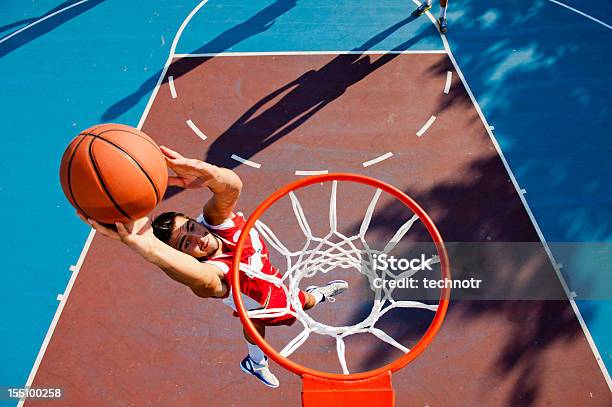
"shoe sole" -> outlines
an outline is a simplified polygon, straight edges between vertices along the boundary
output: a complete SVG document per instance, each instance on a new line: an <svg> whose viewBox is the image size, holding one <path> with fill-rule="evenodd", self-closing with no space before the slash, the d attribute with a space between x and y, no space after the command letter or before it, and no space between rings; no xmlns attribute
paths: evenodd
<svg viewBox="0 0 612 407"><path fill-rule="evenodd" d="M262 380L250 371L243 367L242 362L240 365L241 370L246 373L257 378L261 383L268 387L273 388L277 388L280 386L278 385L268 384L268 383Z"/></svg>
<svg viewBox="0 0 612 407"><path fill-rule="evenodd" d="M447 28L442 28L442 27L439 22L439 20L436 20L436 22L440 32L443 34L446 34L447 32Z"/></svg>
<svg viewBox="0 0 612 407"><path fill-rule="evenodd" d="M343 283L349 285L347 284L349 283L344 280L333 280L329 282L325 285L329 285L337 283ZM309 290L321 287L324 287L322 286L308 286L304 291L309 293Z"/></svg>
<svg viewBox="0 0 612 407"><path fill-rule="evenodd" d="M419 17L424 14L432 8L430 7L429 7L425 9L421 12L416 11L418 10L413 11L412 15L415 17Z"/></svg>

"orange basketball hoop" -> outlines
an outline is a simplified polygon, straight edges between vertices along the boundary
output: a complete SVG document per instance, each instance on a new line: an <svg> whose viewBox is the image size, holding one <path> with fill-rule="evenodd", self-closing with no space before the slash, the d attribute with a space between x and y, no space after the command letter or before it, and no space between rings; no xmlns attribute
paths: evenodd
<svg viewBox="0 0 612 407"><path fill-rule="evenodd" d="M367 406L392 406L394 397L391 382L391 373L401 369L421 354L431 342L441 326L447 310L450 296L450 288L441 288L439 300L434 317L422 338L405 354L384 366L364 372L344 374L324 372L301 365L280 354L261 337L254 326L242 301L240 293L240 261L244 244L256 222L269 207L292 191L318 183L334 182L334 188L338 181L366 184L387 193L399 200L416 215L425 226L435 245L440 264L442 278L451 279L448 255L441 236L431 219L419 205L402 191L384 182L366 176L347 173L333 173L312 176L295 181L281 188L262 202L248 219L237 243L231 274L232 294L242 323L249 334L269 357L284 368L302 377L303 381L303 406L310 406L347 406L360 399L360 405L367 396Z"/></svg>

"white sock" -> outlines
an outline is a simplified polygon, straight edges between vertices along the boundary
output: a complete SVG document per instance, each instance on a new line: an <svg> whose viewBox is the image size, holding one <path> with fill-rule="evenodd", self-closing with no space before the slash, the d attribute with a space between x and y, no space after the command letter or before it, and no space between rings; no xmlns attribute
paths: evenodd
<svg viewBox="0 0 612 407"><path fill-rule="evenodd" d="M324 297L322 293L320 292L315 292L311 293L315 300L315 305L322 301L323 301Z"/></svg>
<svg viewBox="0 0 612 407"><path fill-rule="evenodd" d="M263 352L257 345L253 344L247 342L249 356L254 362L260 364L264 364L265 360L265 355Z"/></svg>
<svg viewBox="0 0 612 407"><path fill-rule="evenodd" d="M426 3L431 6L432 2L432 0L426 0Z"/></svg>
<svg viewBox="0 0 612 407"><path fill-rule="evenodd" d="M446 11L447 7L440 7L440 17L442 18L446 18Z"/></svg>

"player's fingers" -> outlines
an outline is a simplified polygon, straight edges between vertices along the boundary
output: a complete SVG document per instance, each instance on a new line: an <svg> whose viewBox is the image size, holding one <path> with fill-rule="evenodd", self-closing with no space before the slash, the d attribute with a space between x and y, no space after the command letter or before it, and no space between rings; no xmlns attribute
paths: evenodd
<svg viewBox="0 0 612 407"><path fill-rule="evenodd" d="M98 232L107 237L111 238L115 240L120 240L119 235L118 237L117 233L106 227L102 225L96 221L92 219L87 219L87 222Z"/></svg>
<svg viewBox="0 0 612 407"><path fill-rule="evenodd" d="M88 223L88 222L85 216L78 210L77 209L76 214L84 223Z"/></svg>
<svg viewBox="0 0 612 407"><path fill-rule="evenodd" d="M164 146L160 146L160 149L162 153L168 167L174 170L175 170L177 165L175 161L176 161L178 154L172 150Z"/></svg>
<svg viewBox="0 0 612 407"><path fill-rule="evenodd" d="M129 236L130 232L129 232L124 224L119 222L115 222L115 225L117 229L117 234L122 238Z"/></svg>
<svg viewBox="0 0 612 407"><path fill-rule="evenodd" d="M168 185L171 186L183 187L184 189L185 185L184 181L181 177L173 176L169 176L168 179Z"/></svg>
<svg viewBox="0 0 612 407"><path fill-rule="evenodd" d="M174 158L170 158L164 155L165 160L168 167L171 169L176 171L176 166L177 166L175 162L174 163L175 159Z"/></svg>
<svg viewBox="0 0 612 407"><path fill-rule="evenodd" d="M160 149L166 158L171 159L182 158L183 156L179 153L165 146L160 146Z"/></svg>

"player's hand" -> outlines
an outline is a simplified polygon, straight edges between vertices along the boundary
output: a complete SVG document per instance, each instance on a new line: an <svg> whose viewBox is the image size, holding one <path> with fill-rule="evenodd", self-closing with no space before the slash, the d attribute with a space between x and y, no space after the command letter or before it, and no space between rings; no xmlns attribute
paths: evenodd
<svg viewBox="0 0 612 407"><path fill-rule="evenodd" d="M152 252L157 240L153 234L149 218L145 217L129 223L125 223L115 222L115 230L110 227L104 225L91 218L85 218L81 213L76 213L82 220L87 223L99 233L114 240L121 241L129 247L140 254L145 257L149 256Z"/></svg>
<svg viewBox="0 0 612 407"><path fill-rule="evenodd" d="M177 176L169 176L168 181L168 185L191 189L204 187L214 180L217 175L216 171L217 167L206 163L200 160L187 158L178 153L162 145L160 148L166 160L168 167L174 171Z"/></svg>
<svg viewBox="0 0 612 407"><path fill-rule="evenodd" d="M121 240L116 230L114 230L110 227L102 224L90 218L87 218L81 213L77 210L77 216L84 222L89 225L99 233L114 240Z"/></svg>
<svg viewBox="0 0 612 407"><path fill-rule="evenodd" d="M117 234L120 240L128 246L145 257L146 257L152 254L154 246L157 240L153 234L151 223L148 217L144 217L135 221L135 222L125 224L117 222L115 224L117 230Z"/></svg>

